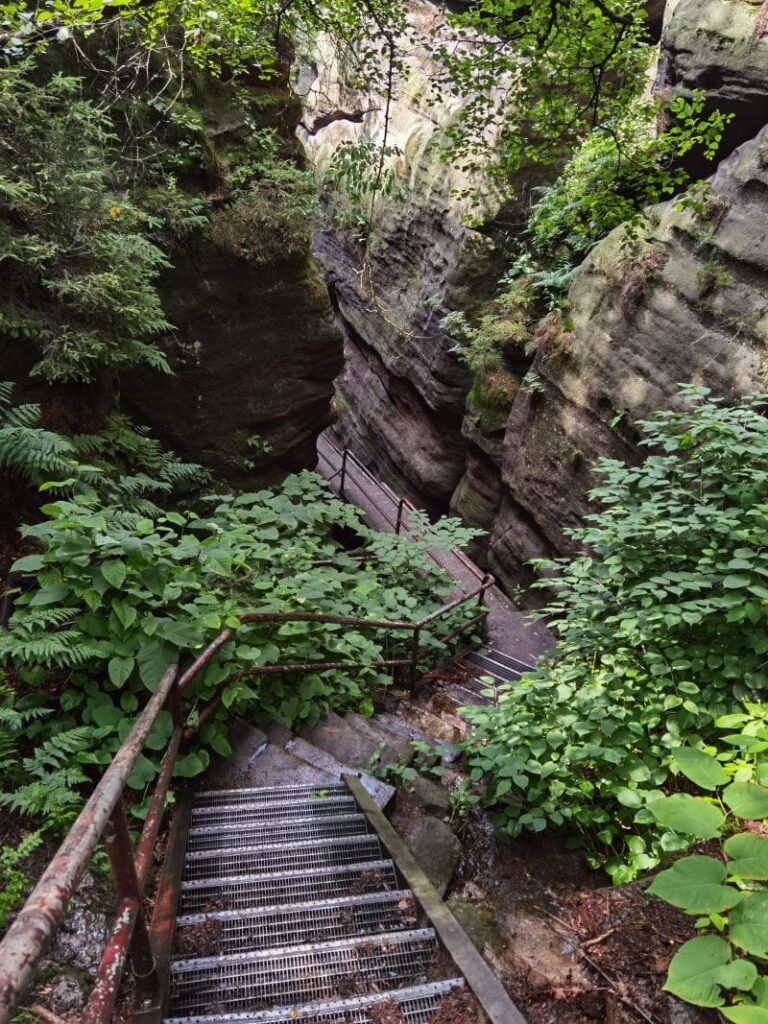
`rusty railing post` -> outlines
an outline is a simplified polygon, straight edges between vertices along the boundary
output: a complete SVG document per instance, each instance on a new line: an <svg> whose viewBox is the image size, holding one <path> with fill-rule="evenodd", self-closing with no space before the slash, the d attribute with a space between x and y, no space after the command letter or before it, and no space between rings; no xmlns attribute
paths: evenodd
<svg viewBox="0 0 768 1024"><path fill-rule="evenodd" d="M159 982L136 873L124 804L121 796L112 812L110 832L105 841L119 902L136 902L136 918L130 945L131 964L136 983L136 997L139 1004L156 1000L159 994Z"/></svg>
<svg viewBox="0 0 768 1024"><path fill-rule="evenodd" d="M411 644L410 684L410 691L413 695L415 692L418 674L418 660L420 648L420 629L416 628L413 633Z"/></svg>
<svg viewBox="0 0 768 1024"><path fill-rule="evenodd" d="M406 501L406 498L400 498L398 506L395 533L399 535L401 529L403 525L403 513Z"/></svg>
<svg viewBox="0 0 768 1024"><path fill-rule="evenodd" d="M345 496L344 489L345 483L348 452L348 448L345 448L342 455L341 471L339 493L343 499Z"/></svg>

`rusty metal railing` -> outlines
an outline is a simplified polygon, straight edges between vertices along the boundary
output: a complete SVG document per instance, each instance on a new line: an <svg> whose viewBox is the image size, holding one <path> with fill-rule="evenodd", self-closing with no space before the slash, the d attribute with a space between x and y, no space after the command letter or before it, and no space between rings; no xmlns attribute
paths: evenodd
<svg viewBox="0 0 768 1024"><path fill-rule="evenodd" d="M346 498L345 490L351 464L357 472L358 478L354 480L354 485L395 533L408 532L409 528L408 521L410 513L418 511L417 507L407 498L397 495L388 484L376 478L350 448L342 448L325 432L322 440L333 450L340 460L340 466L325 479L330 483L339 478L339 497ZM481 570L458 548L453 548L450 553L461 562L467 571L479 581L484 578ZM441 568L447 568L434 552L430 551L428 556ZM379 499L383 494L390 502L391 508L385 507ZM321 455L333 469L333 464L321 451ZM360 477L365 477L366 484Z"/></svg>
<svg viewBox="0 0 768 1024"><path fill-rule="evenodd" d="M158 971L158 944L167 931L168 907L156 907L149 927L143 905L152 856L163 817L177 754L195 732L186 727L182 695L198 674L227 643L235 631L229 628L222 631L181 675L173 664L164 676L0 945L0 1024L8 1024L38 970L42 957L63 921L68 904L99 842L105 838L116 895L116 916L81 1024L109 1024L129 953L136 986L136 1000L150 1021L158 1018L164 992L164 973ZM409 656L365 662L345 661L257 666L247 669L249 674L297 673L339 668L407 667L414 687L422 654L421 639L424 628L477 597L479 612L435 640L445 642L477 625L487 613L483 605L486 592L495 582L487 575L478 587L454 599L416 622L368 619L325 613L299 612L256 612L240 615L240 623L307 621L410 633ZM132 851L124 800L126 783L159 714L167 703L172 713L173 730L151 798L149 808L136 849ZM198 727L216 711L221 699L217 697L198 713ZM154 948L150 936L157 938Z"/></svg>

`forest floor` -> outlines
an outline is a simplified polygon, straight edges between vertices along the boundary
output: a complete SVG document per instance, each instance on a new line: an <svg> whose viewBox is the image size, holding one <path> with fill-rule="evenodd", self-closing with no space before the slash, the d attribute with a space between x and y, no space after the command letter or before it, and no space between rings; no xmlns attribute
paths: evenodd
<svg viewBox="0 0 768 1024"><path fill-rule="evenodd" d="M648 881L613 887L603 875L587 869L582 853L567 850L555 835L531 835L512 841L498 840L485 815L478 811L471 819L463 835L463 854L448 904L499 976L529 1024L617 1024L634 1021L650 1024L706 1024L720 1019L715 1013L685 1006L662 991L668 965L676 949L694 934L692 918L647 894Z"/></svg>

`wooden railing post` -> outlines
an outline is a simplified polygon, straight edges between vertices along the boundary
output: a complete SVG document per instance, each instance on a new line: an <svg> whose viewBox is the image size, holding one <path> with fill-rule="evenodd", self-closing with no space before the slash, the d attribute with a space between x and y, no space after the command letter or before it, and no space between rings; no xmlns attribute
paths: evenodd
<svg viewBox="0 0 768 1024"><path fill-rule="evenodd" d="M403 513L406 502L406 498L400 498L398 506L395 533L399 535L401 529L403 525Z"/></svg>

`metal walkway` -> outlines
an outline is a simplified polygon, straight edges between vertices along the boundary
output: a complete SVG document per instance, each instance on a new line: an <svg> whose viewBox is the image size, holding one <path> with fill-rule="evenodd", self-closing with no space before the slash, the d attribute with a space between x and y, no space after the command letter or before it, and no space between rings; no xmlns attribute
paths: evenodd
<svg viewBox="0 0 768 1024"><path fill-rule="evenodd" d="M376 1024L380 1020L402 1020L404 1024L427 1024L450 998L481 1007L494 1024L525 1024L521 1016L405 849L356 778L330 785L208 791L197 794L185 819L189 822L182 880L175 896L178 908L165 1024L292 1024Z"/></svg>
<svg viewBox="0 0 768 1024"><path fill-rule="evenodd" d="M368 524L379 531L408 533L409 514L416 509L411 502L396 495L388 485L379 479L349 450L340 449L327 429L318 439L318 459L317 472L326 478L337 493L362 510ZM529 665L552 646L553 638L542 622L533 619L514 605L498 586L493 586L485 596L489 614L489 642L494 649ZM456 550L432 551L432 558L452 576L462 589L471 589L483 576L483 572L463 552Z"/></svg>

